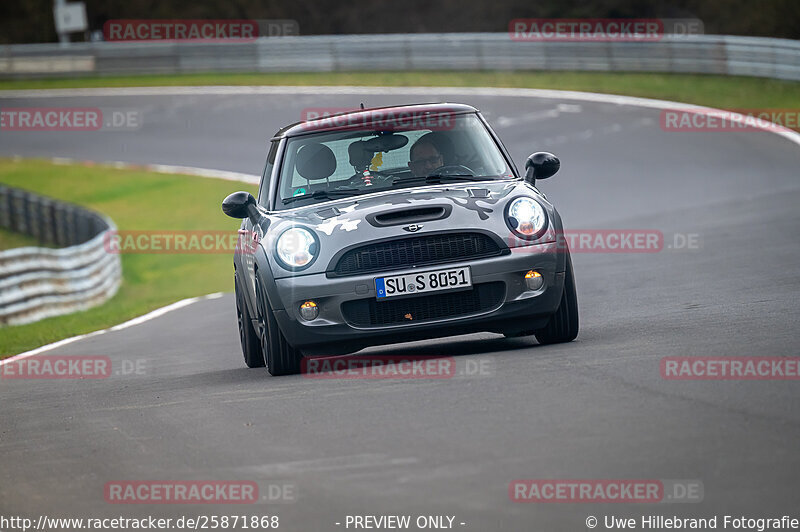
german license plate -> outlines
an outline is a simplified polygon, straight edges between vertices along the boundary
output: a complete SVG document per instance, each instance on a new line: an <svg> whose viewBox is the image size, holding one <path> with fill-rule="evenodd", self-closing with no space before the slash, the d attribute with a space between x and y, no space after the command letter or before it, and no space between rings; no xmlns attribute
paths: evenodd
<svg viewBox="0 0 800 532"><path fill-rule="evenodd" d="M393 276L380 277L375 279L377 299L382 299L399 296L421 294L467 287L472 286L470 271L469 267L460 267Z"/></svg>

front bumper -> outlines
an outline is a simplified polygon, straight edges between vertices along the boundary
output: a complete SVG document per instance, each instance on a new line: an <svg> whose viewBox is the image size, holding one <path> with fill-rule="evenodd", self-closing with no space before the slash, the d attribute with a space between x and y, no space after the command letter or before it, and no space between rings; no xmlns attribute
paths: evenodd
<svg viewBox="0 0 800 532"><path fill-rule="evenodd" d="M276 280L276 291L281 300L283 310L275 311L276 320L288 342L308 354L341 354L355 351L368 346L486 331L510 334L518 334L542 327L558 307L563 289L564 271L552 244L511 248L511 253L502 256L399 270L384 273L331 278L323 274L290 277ZM343 304L362 299L365 303L376 298L374 278L389 275L398 275L463 266L470 266L473 286L492 284L503 291L489 307L459 315L383 325L375 325L353 322L352 315L343 311ZM299 306L306 300L315 300L319 309L319 316L312 321L305 321L300 316ZM529 270L535 270L542 274L544 281L543 287L535 291L528 290L523 275ZM435 294L407 297L430 297Z"/></svg>

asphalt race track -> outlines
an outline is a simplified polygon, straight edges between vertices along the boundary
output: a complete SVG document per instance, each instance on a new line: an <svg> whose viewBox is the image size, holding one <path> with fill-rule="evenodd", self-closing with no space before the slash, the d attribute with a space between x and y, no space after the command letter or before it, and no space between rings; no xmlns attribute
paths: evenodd
<svg viewBox="0 0 800 532"><path fill-rule="evenodd" d="M269 137L282 125L299 120L303 108L373 106L425 101L459 101L482 109L520 166L531 151L550 150L562 158L562 172L539 186L557 206L568 229L656 229L664 233L664 249L656 253L574 253L582 332L573 344L539 347L534 338L511 339L485 334L374 348L372 354L455 356L459 374L452 379L364 380L270 378L266 371L245 368L239 347L232 294L193 304L137 326L72 343L47 354L109 355L116 369L137 360L146 371L99 380L0 380L0 514L60 517L220 515L279 515L282 531L343 530L347 514L455 515L454 528L466 530L586 530L586 516L776 516L796 514L800 481L800 391L797 381L677 381L661 379L659 362L665 356L798 356L800 232L800 146L769 132L662 132L658 109L563 99L481 95L462 92L340 94L191 94L0 97L3 107L66 106L139 109L143 116L139 130L101 133L0 132L0 155L185 165L260 174ZM516 479L690 479L702 482L705 500L692 504L520 504L509 500L509 483ZM246 506L136 506L107 504L103 485L118 480L250 480L260 484L261 502ZM291 485L295 496L271 501L269 485ZM681 247L688 235L697 235L694 250Z"/></svg>

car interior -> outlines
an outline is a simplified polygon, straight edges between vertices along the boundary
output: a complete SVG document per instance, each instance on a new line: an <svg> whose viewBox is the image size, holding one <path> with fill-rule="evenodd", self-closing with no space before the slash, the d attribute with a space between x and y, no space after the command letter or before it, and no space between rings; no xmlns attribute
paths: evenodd
<svg viewBox="0 0 800 532"><path fill-rule="evenodd" d="M337 134L307 141L294 154L290 149L285 167L290 173L292 179L282 179L280 196L284 198L306 195L321 191L326 192L351 189L366 190L370 187L384 188L413 177L408 165L410 158L410 147L420 141L432 143L442 156L443 167L458 167L463 172L469 171L473 175L484 175L486 164L477 154L479 150L470 136L461 131L438 131L416 130L399 133L383 131L368 132L360 131L345 135Z"/></svg>

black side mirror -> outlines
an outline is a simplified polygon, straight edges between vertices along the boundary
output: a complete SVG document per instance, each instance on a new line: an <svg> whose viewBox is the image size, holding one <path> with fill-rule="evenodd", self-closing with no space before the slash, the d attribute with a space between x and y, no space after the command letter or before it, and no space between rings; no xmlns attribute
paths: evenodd
<svg viewBox="0 0 800 532"><path fill-rule="evenodd" d="M222 209L225 214L233 218L242 219L249 217L255 225L261 217L256 205L256 200L249 192L240 191L231 194L225 198L222 204Z"/></svg>
<svg viewBox="0 0 800 532"><path fill-rule="evenodd" d="M553 154L546 152L536 152L527 158L525 166L526 171L525 180L535 185L535 179L545 179L550 177L557 173L560 168L560 160Z"/></svg>

